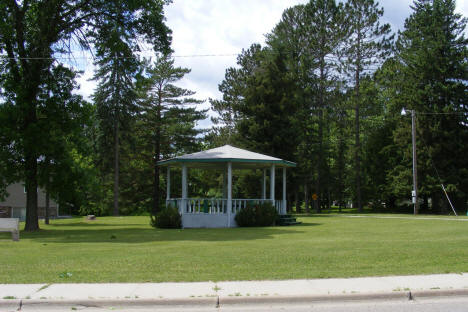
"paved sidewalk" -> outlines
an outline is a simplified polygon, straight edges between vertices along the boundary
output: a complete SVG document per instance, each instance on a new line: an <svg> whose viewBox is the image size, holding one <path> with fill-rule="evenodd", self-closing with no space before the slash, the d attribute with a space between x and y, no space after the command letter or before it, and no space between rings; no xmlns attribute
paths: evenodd
<svg viewBox="0 0 468 312"><path fill-rule="evenodd" d="M345 300L383 298L400 298L415 296L444 296L451 295L468 296L468 272L459 274L448 274L403 276L351 278L296 280L264 281L236 281L214 282L178 283L117 283L95 284L0 284L0 307L34 304L79 304L83 305L96 304L108 305L128 302L145 304L178 305L218 305L222 303L232 304L247 302L279 302L301 300L330 300L340 298Z"/></svg>

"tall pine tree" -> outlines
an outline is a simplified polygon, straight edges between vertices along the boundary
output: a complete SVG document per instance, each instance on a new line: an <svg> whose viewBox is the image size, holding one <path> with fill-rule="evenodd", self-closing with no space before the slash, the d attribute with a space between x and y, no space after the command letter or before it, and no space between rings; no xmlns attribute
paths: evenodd
<svg viewBox="0 0 468 312"><path fill-rule="evenodd" d="M398 36L396 58L398 62L397 80L401 83L397 84L396 101L399 109L404 108L416 111L417 121L418 159L418 172L421 195L426 203L428 197L432 198L433 207L437 213L446 213L449 208L442 192L440 184L444 184L455 203L463 205L468 200L468 163L465 157L458 156L468 153L466 145L468 138L467 118L468 112L468 73L467 48L468 40L464 36L467 20L455 12L455 0L416 0L412 6L413 13L406 20L404 29ZM406 159L410 159L410 136L409 121L404 119L395 132L395 144L406 152ZM411 176L409 163L404 172ZM407 195L410 190L408 185Z"/></svg>
<svg viewBox="0 0 468 312"><path fill-rule="evenodd" d="M372 71L375 65L381 63L384 58L388 55L391 42L387 36L390 35L390 24L381 25L379 20L383 15L383 11L374 0L349 0L346 4L346 21L348 28L347 39L344 45L343 54L345 69L349 76L351 84L354 90L354 111L355 115L354 122L355 145L354 150L355 198L354 202L360 213L362 210L362 203L361 186L362 182L361 161L361 143L360 110L362 98L361 93L361 84L362 76Z"/></svg>
<svg viewBox="0 0 468 312"><path fill-rule="evenodd" d="M114 186L113 191L113 216L119 215L119 193L120 149L121 141L129 127L128 123L138 110L136 103L136 95L134 83L134 78L138 71L139 67L139 63L133 52L133 48L125 34L125 29L119 23L115 22L109 24L102 28L99 34L99 45L97 45L97 56L98 60L96 63L97 68L94 79L99 81L97 88L93 96L97 109L101 134L101 153L104 167L107 172L109 158L113 163ZM108 155L113 155L113 157L108 157Z"/></svg>
<svg viewBox="0 0 468 312"><path fill-rule="evenodd" d="M141 102L143 115L143 125L147 136L147 140L152 148L151 157L153 164L153 194L151 214L153 218L160 210L160 168L157 164L163 157L184 152L183 146L190 152L190 145L194 144L202 130L196 128L197 122L205 118L206 111L196 109L196 106L204 101L193 98L194 92L176 85L186 74L190 73L190 69L175 66L173 58L169 55L161 55L154 64L149 64L146 70L146 77L142 83L143 98ZM174 151L174 147L179 149Z"/></svg>

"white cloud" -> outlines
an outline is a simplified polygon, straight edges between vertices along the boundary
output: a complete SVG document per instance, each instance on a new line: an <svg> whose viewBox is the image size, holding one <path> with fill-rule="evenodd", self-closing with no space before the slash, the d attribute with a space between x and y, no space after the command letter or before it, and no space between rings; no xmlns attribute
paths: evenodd
<svg viewBox="0 0 468 312"><path fill-rule="evenodd" d="M186 67L192 70L180 83L179 85L197 92L197 97L201 99L214 98L220 98L221 95L217 89L219 83L223 80L226 68L236 66L236 55L254 43L264 43L264 35L272 30L279 21L284 9L302 3L307 3L307 0L174 0L172 4L165 8L165 12L168 26L173 30L173 48L176 56L187 56L176 58L176 65ZM414 2L410 0L380 0L380 4L385 10L383 21L391 24L394 31L403 28L404 20L410 15L410 5ZM87 61L85 74L78 81L83 85L79 93L87 97L91 94L96 83L88 80L92 75L93 66L91 61ZM457 0L457 11L468 17L468 0ZM192 55L211 55L232 54L228 56L188 57ZM207 107L208 102L202 106Z"/></svg>
<svg viewBox="0 0 468 312"><path fill-rule="evenodd" d="M456 10L455 8L456 13L459 13L466 18L468 18L468 1L464 0L457 0L456 3ZM466 28L465 31L465 36L468 36L468 28Z"/></svg>
<svg viewBox="0 0 468 312"><path fill-rule="evenodd" d="M193 90L206 97L217 98L222 97L216 88L223 79L226 68L236 66L236 58L242 49L246 49L253 43L264 43L264 35L270 31L280 19L284 9L299 3L305 3L305 0L222 0L176 0L166 8L167 24L173 31L173 48L176 56L202 55L230 55L228 56L191 57L176 57L176 65L192 68L192 72L184 78L183 87L191 85Z"/></svg>

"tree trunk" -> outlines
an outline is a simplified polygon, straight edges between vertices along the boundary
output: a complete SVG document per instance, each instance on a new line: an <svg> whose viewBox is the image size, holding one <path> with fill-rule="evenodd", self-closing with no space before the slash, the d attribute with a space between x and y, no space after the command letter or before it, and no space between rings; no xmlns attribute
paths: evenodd
<svg viewBox="0 0 468 312"><path fill-rule="evenodd" d="M361 35L358 31L358 37L356 63L356 73L355 77L356 81L355 92L356 90L355 113L355 172L356 194L356 204L358 208L358 212L362 212L361 191L361 168L360 159L361 150L360 143L360 69L361 71L360 65L361 57L360 53Z"/></svg>
<svg viewBox="0 0 468 312"><path fill-rule="evenodd" d="M114 186L113 209L113 215L118 217L119 213L119 127L118 110L116 107L116 115L114 121Z"/></svg>
<svg viewBox="0 0 468 312"><path fill-rule="evenodd" d="M340 126L340 138L338 150L338 190L337 188L338 193L339 207L339 211L341 214L343 205L344 199L343 193L344 191L343 183L344 169L344 138L343 140L344 133L343 128L341 123Z"/></svg>
<svg viewBox="0 0 468 312"><path fill-rule="evenodd" d="M421 209L423 213L427 213L429 210L428 201L428 197L427 195L423 195L423 204L421 208L420 206L420 211L418 212L421 212Z"/></svg>
<svg viewBox="0 0 468 312"><path fill-rule="evenodd" d="M320 203L322 199L322 191L321 187L322 179L322 174L323 150L323 143L322 145L323 137L323 112L322 108L319 108L319 128L318 135L319 145L318 160L316 166L317 176L315 189L318 199L313 201L316 202ZM319 204L315 206L316 210L316 213L321 213L321 205Z"/></svg>
<svg viewBox="0 0 468 312"><path fill-rule="evenodd" d="M37 158L32 151L26 149L25 154L25 173L26 179L25 178L26 197L26 218L25 231L29 232L33 232L39 230L38 215L38 208L37 204L38 200L37 195L37 189L38 185L37 180Z"/></svg>
<svg viewBox="0 0 468 312"><path fill-rule="evenodd" d="M318 213L319 209L318 206L320 206L319 202L319 198L317 194L317 199L313 200L315 199L312 199L312 202L314 206L315 211Z"/></svg>
<svg viewBox="0 0 468 312"><path fill-rule="evenodd" d="M159 190L160 184L159 186L160 172L159 167L157 164L158 160L159 162L160 148L160 143L158 138L155 138L155 144L154 142L155 147L154 168L154 179L153 200L153 208L152 212L153 216L157 214L159 211L159 200L160 202Z"/></svg>
<svg viewBox="0 0 468 312"><path fill-rule="evenodd" d="M304 196L305 210L308 215L310 213L309 204L309 199L308 188L307 181L304 185Z"/></svg>
<svg viewBox="0 0 468 312"><path fill-rule="evenodd" d="M297 189L296 189L294 193L295 207L296 213L300 213L301 211L299 199L299 193Z"/></svg>
<svg viewBox="0 0 468 312"><path fill-rule="evenodd" d="M46 193L45 204L45 224L49 225L49 215L50 199L50 195L49 191L50 187L50 161L48 157L47 156L45 161L46 171L46 182L45 189Z"/></svg>
<svg viewBox="0 0 468 312"><path fill-rule="evenodd" d="M25 231L32 232L39 230L38 213L38 205L37 189L38 185L37 176L37 159L36 146L37 142L34 142L34 137L26 137L24 142L25 146L24 150L25 160L25 175L26 199L26 218ZM29 96L25 101L28 105L26 110L23 130L27 136L31 126L37 124L37 116L35 102L35 96Z"/></svg>
<svg viewBox="0 0 468 312"><path fill-rule="evenodd" d="M45 224L49 225L49 213L50 199L50 195L48 190L46 188L45 208Z"/></svg>
<svg viewBox="0 0 468 312"><path fill-rule="evenodd" d="M320 75L319 98L319 111L318 134L318 143L319 147L318 156L318 160L316 166L317 175L316 184L316 193L318 197L314 202L316 207L316 213L321 213L322 190L321 186L322 180L322 176L323 150L323 114L324 94L325 92L323 83L325 79L325 61L323 53L320 57Z"/></svg>
<svg viewBox="0 0 468 312"><path fill-rule="evenodd" d="M157 114L157 118L156 131L154 141L154 175L153 204L152 215L155 216L160 210L160 195L159 191L160 185L160 169L158 165L158 161L160 160L161 148L161 122L162 118L161 114L162 104L162 92L161 87L158 92Z"/></svg>

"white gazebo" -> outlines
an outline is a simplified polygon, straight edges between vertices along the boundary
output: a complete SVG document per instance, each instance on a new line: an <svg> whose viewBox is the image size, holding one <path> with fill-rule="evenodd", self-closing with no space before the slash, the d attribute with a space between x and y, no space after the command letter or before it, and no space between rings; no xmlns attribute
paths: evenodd
<svg viewBox="0 0 468 312"><path fill-rule="evenodd" d="M239 210L252 203L270 202L275 206L279 214L286 214L286 167L295 167L296 163L238 148L228 145L220 147L196 153L184 155L170 159L159 161L158 166L167 166L167 188L166 205L173 205L177 207L182 216L182 224L183 228L230 227L236 227L235 216ZM187 193L188 168L222 169L223 175L228 177L223 179L225 186L224 198L190 198ZM232 169L263 169L262 199L232 199ZM182 171L182 198L171 198L170 189L170 167L180 167ZM281 200L275 200L275 174L276 168L282 168L282 177L283 187ZM266 184L267 168L270 172L270 197L266 198Z"/></svg>

